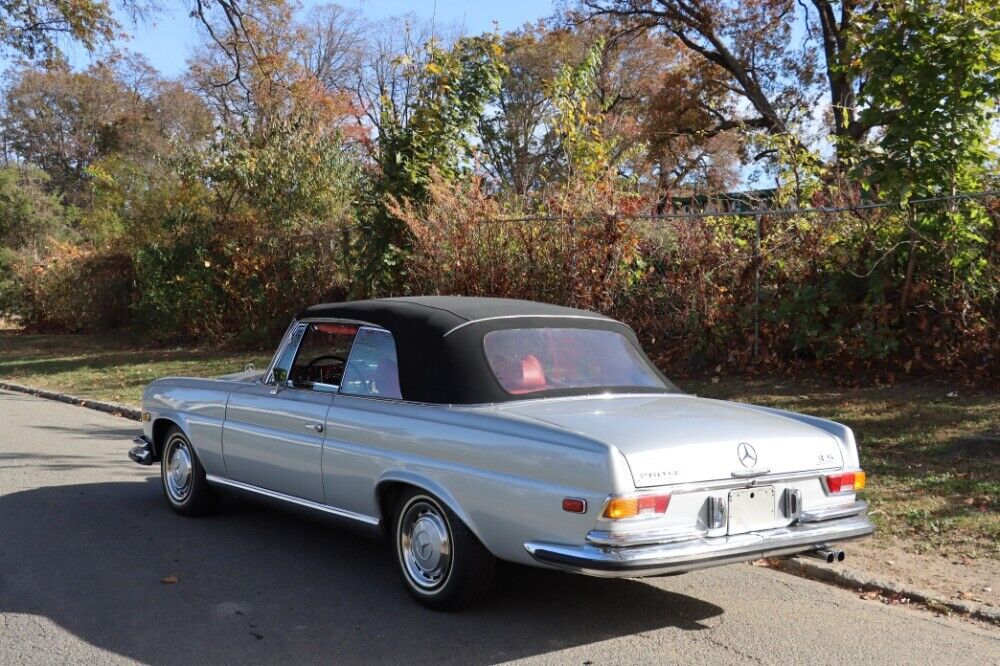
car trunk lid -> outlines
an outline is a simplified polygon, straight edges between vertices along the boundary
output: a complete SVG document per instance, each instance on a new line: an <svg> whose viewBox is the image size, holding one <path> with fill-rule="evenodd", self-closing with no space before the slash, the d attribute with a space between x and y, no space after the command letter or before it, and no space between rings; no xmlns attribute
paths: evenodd
<svg viewBox="0 0 1000 666"><path fill-rule="evenodd" d="M754 410L751 406L678 394L658 395L608 396L505 403L501 410L554 425L615 447L621 451L628 462L635 485L639 488L768 474L777 474L838 468L844 464L840 445L832 435L806 423L771 412Z"/></svg>

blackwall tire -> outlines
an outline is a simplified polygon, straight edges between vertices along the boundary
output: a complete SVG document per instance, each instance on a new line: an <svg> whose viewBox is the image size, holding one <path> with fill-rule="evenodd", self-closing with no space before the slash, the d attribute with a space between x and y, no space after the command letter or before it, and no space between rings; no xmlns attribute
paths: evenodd
<svg viewBox="0 0 1000 666"><path fill-rule="evenodd" d="M165 496L171 508L179 514L186 516L201 516L211 511L215 505L216 497L213 489L206 480L204 470L191 443L180 429L175 426L169 429L165 436L161 460L161 482Z"/></svg>
<svg viewBox="0 0 1000 666"><path fill-rule="evenodd" d="M468 607L483 598L490 589L496 569L496 559L460 519L442 502L432 495L417 488L403 493L398 502L393 517L392 544L400 575L409 594L419 603L434 610L447 611Z"/></svg>

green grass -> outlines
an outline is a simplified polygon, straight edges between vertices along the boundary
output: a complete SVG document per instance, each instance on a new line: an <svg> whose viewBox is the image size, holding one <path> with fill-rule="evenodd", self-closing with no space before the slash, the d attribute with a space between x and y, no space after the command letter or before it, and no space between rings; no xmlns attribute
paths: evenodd
<svg viewBox="0 0 1000 666"><path fill-rule="evenodd" d="M880 538L902 537L911 550L1000 558L1000 392L994 389L972 389L926 380L896 385L844 388L816 379L749 382L728 377L717 383L707 380L679 381L683 389L705 396L749 402L813 414L843 422L854 429L861 448L862 463L870 478L865 495L871 503ZM171 375L212 376L241 370L248 362L264 368L270 352L190 348L143 349L112 338L92 336L36 336L0 329L0 378L98 399L137 404L144 385L156 378Z"/></svg>
<svg viewBox="0 0 1000 666"><path fill-rule="evenodd" d="M9 330L0 330L0 378L37 387L52 389L86 397L138 405L143 387L156 378L173 375L188 376L214 376L242 370L250 362L260 369L270 361L270 352L217 349L175 348L148 349L135 347L114 338L79 335L25 335Z"/></svg>
<svg viewBox="0 0 1000 666"><path fill-rule="evenodd" d="M853 429L860 446L862 465L869 476L865 498L871 502L879 538L903 538L911 551L1000 558L1000 392L991 388L969 388L929 380L915 381L889 386L841 388L824 381L805 379L782 381L744 381L725 379L718 383L702 380L681 382L685 389L703 396L743 401L817 415L844 423Z"/></svg>

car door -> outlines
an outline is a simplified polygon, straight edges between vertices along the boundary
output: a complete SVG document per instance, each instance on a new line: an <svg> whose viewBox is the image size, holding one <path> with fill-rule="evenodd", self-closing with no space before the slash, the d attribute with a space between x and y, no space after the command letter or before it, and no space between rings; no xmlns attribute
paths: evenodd
<svg viewBox="0 0 1000 666"><path fill-rule="evenodd" d="M324 443L323 465L324 485L328 504L344 510L365 514L378 513L373 504L375 483L385 466L379 456L392 455L393 443L410 431L410 421L406 415L411 406L402 401L395 344L392 334L386 330L371 326L362 326L355 338L341 385L328 415L326 439Z"/></svg>
<svg viewBox="0 0 1000 666"><path fill-rule="evenodd" d="M230 479L256 487L320 503L325 501L322 473L322 458L327 418L333 397L342 379L347 356L358 328L353 325L315 322L298 324L289 334L272 370L264 382L233 392L229 399L223 433L223 452L227 474Z"/></svg>

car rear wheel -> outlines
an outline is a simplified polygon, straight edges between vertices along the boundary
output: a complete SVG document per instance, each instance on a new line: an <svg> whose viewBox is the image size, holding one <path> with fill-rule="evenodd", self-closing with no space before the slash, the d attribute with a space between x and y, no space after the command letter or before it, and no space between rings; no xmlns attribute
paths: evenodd
<svg viewBox="0 0 1000 666"><path fill-rule="evenodd" d="M436 610L453 610L470 605L480 599L490 589L496 566L496 560L462 521L436 498L420 490L414 489L403 494L398 503L394 518L394 541L396 560L404 583L411 596L421 604Z"/></svg>
<svg viewBox="0 0 1000 666"><path fill-rule="evenodd" d="M204 471L190 442L179 428L172 426L166 434L161 459L161 479L164 493L172 509L181 515L190 516L202 515L213 509L215 497L213 490L207 482Z"/></svg>

